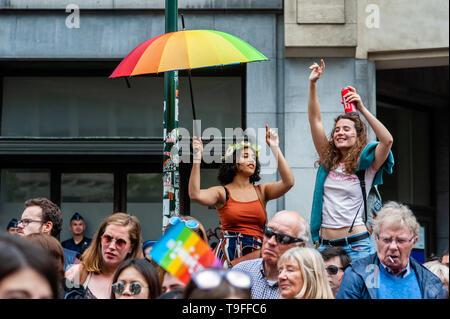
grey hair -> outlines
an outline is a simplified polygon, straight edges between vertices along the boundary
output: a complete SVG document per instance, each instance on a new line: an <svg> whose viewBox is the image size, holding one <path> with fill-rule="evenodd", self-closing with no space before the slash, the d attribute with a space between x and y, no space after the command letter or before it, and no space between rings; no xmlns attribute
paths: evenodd
<svg viewBox="0 0 450 319"><path fill-rule="evenodd" d="M287 260L291 260L297 263L303 278L303 284L299 292L295 297L297 299L334 299L334 297L329 283L324 261L320 253L316 249L303 247L295 247L288 250L278 259L277 264L279 270L282 264Z"/></svg>
<svg viewBox="0 0 450 319"><path fill-rule="evenodd" d="M448 285L449 283L449 268L438 261L437 260L435 261L430 261L423 264L424 268L425 267L438 277L440 280Z"/></svg>
<svg viewBox="0 0 450 319"><path fill-rule="evenodd" d="M393 224L397 224L403 226L407 226L413 236L419 236L419 228L420 226L416 218L413 213L409 207L400 203L392 201L390 201L383 205L383 206L375 220L374 227L374 231L375 235L379 235L381 226L384 223Z"/></svg>
<svg viewBox="0 0 450 319"><path fill-rule="evenodd" d="M306 220L306 219L303 218L302 221L301 230L297 236L297 238L299 238L305 241L305 243L307 243L311 241L310 225L309 224Z"/></svg>

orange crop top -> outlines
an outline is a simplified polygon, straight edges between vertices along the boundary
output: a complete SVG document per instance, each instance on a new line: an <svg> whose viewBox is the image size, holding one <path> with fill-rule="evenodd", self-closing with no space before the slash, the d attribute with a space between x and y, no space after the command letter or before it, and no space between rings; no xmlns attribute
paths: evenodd
<svg viewBox="0 0 450 319"><path fill-rule="evenodd" d="M243 202L235 201L229 194L229 198L226 203L225 206L218 210L221 225L223 231L237 232L242 234L256 237L262 239L263 237L263 230L265 225L266 219L265 211L259 199L248 202ZM225 188L228 196L229 191Z"/></svg>

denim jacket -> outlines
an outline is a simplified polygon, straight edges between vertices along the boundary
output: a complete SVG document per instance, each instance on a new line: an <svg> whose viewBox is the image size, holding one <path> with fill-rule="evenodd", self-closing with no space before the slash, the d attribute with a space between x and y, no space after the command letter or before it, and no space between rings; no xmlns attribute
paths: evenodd
<svg viewBox="0 0 450 319"><path fill-rule="evenodd" d="M345 271L336 299L378 299L377 294L376 281L375 276L378 272L377 267L382 267L376 253L367 257L353 261ZM415 271L423 299L442 299L446 298L447 291L441 280L426 268L410 257L409 259L411 267Z"/></svg>
<svg viewBox="0 0 450 319"><path fill-rule="evenodd" d="M319 232L321 227L322 221L323 194L325 181L329 172L324 169L323 165L321 165L318 170L316 177L311 214L310 225L312 239L313 243L319 240ZM375 149L379 142L372 142L367 144L361 154L357 171L367 169L371 166L375 156ZM374 178L372 186L383 184L382 174L384 170L389 174L391 174L394 163L394 158L392 153L390 150L388 157L385 162L376 174Z"/></svg>

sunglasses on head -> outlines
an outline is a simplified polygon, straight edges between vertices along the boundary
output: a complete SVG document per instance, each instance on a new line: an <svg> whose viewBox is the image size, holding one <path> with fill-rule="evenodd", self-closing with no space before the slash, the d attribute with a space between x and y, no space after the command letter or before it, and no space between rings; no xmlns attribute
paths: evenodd
<svg viewBox="0 0 450 319"><path fill-rule="evenodd" d="M300 242L304 242L304 240L299 238L296 238L286 234L277 232L272 229L269 227L265 227L264 231L264 235L268 238L272 238L272 236L275 236L277 242L285 245Z"/></svg>
<svg viewBox="0 0 450 319"><path fill-rule="evenodd" d="M205 290L213 289L219 286L222 281L222 278L225 278L229 284L236 288L245 289L249 289L252 285L252 281L250 275L245 272L238 270L211 269L204 269L193 274L191 278L198 288Z"/></svg>
<svg viewBox="0 0 450 319"><path fill-rule="evenodd" d="M175 216L169 219L169 223L172 225L174 225L180 222L184 222L187 228L194 229L198 227L199 225L199 223L194 220L183 220L179 217Z"/></svg>
<svg viewBox="0 0 450 319"><path fill-rule="evenodd" d="M124 248L126 246L127 242L123 239L119 238L120 239L116 239L109 235L105 234L101 236L101 241L103 245L110 245L112 241L115 241L115 244L118 249Z"/></svg>
<svg viewBox="0 0 450 319"><path fill-rule="evenodd" d="M326 270L329 275L336 275L340 269L344 271L344 268L335 266L336 265L330 265L326 267Z"/></svg>
<svg viewBox="0 0 450 319"><path fill-rule="evenodd" d="M142 286L138 283L130 283L129 285L128 283L128 288L132 296L137 295L142 291L142 288L147 288ZM124 293L126 285L124 283L120 282L115 282L117 283L112 284L112 290L115 294L119 295L121 295Z"/></svg>

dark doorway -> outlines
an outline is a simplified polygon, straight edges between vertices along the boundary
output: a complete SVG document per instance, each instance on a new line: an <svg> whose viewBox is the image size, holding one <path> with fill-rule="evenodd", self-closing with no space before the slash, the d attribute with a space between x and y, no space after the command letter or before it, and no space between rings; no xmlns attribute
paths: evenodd
<svg viewBox="0 0 450 319"><path fill-rule="evenodd" d="M377 71L377 116L387 127L394 137L393 151L395 159L394 174L384 176L384 185L380 188L384 201L393 200L407 204L413 211L422 227L423 236L422 241L427 257L434 253L441 253L448 245L449 205L448 189L449 183L448 176L449 160L448 150L449 140L449 115L448 100L449 70L448 66L444 67L418 68Z"/></svg>

